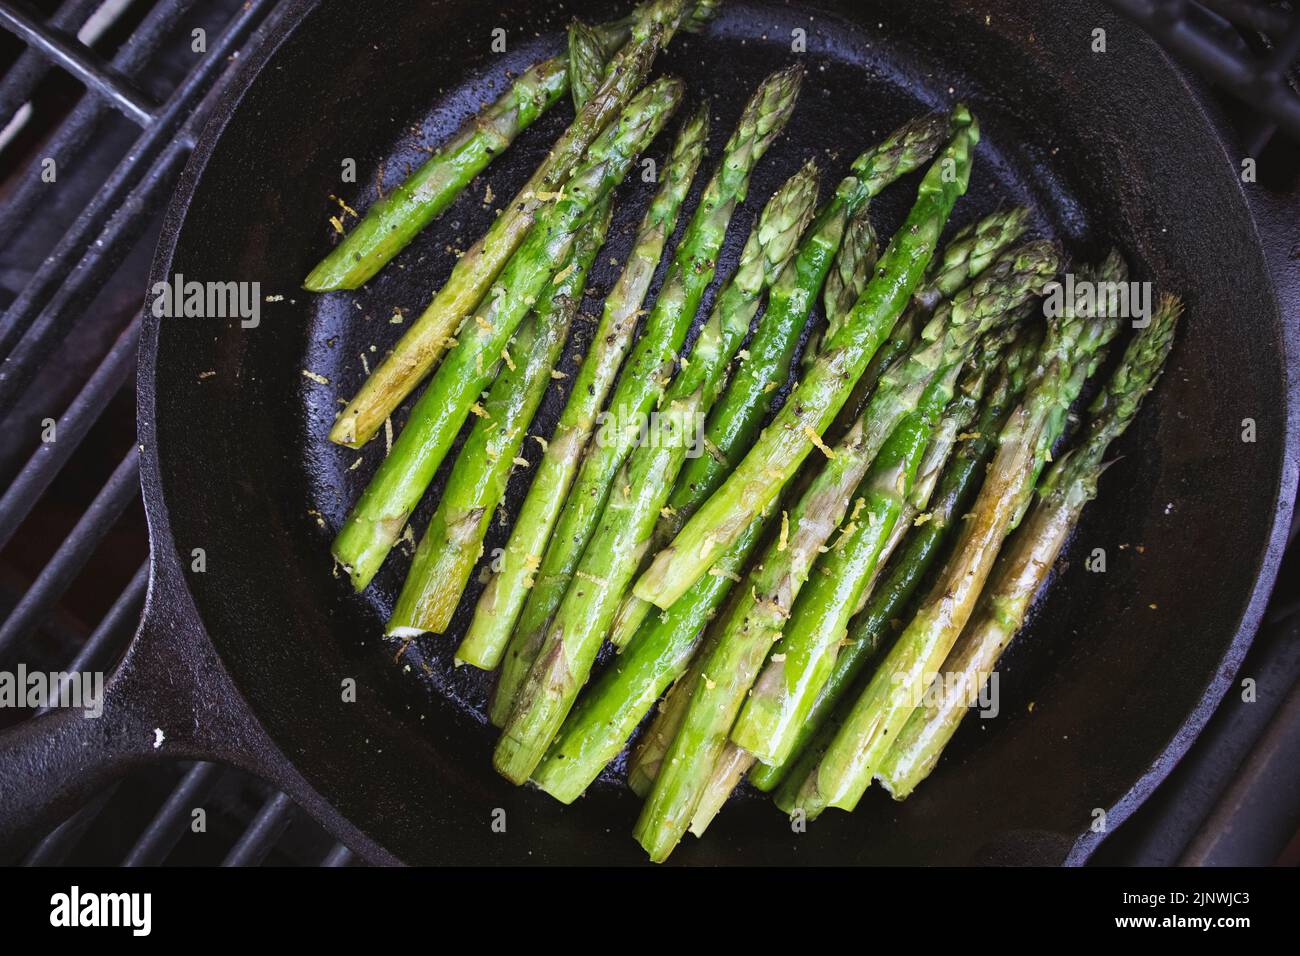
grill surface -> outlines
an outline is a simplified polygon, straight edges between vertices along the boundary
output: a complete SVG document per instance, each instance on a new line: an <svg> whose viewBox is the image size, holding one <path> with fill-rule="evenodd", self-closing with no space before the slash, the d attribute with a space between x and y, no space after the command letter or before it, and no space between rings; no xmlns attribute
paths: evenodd
<svg viewBox="0 0 1300 956"><path fill-rule="evenodd" d="M234 60L276 26L273 0L78 0L32 5L1 0L0 50L0 297L0 572L0 669L109 670L137 626L147 583L147 541L139 498L132 392L141 300L162 208ZM1293 688L1280 705L1248 704L1231 695L1190 755L1150 802L1104 844L1096 860L1111 863L1297 863L1300 769L1300 571L1294 546L1284 564L1270 617L1243 669L1262 688ZM239 772L200 762L137 771L34 844L24 861L30 864L348 864L352 857L282 795ZM1296 98L1294 64L1300 56L1300 18L1284 3L1107 0L1142 23L1174 52L1260 109L1234 112L1248 154L1284 156L1280 188L1297 193L1295 145L1276 130L1300 137L1300 98ZM33 716L25 711L0 710L0 727ZM194 808L206 810L207 833L192 832Z"/></svg>

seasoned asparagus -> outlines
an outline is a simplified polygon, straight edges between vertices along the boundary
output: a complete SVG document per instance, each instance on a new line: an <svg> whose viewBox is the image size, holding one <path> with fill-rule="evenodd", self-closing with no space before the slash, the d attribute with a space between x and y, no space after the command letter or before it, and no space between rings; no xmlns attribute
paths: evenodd
<svg viewBox="0 0 1300 956"><path fill-rule="evenodd" d="M580 20L576 19L571 22L568 32L568 69L570 81L570 91L575 109L579 111L599 86L604 74L606 53L598 33Z"/></svg>
<svg viewBox="0 0 1300 956"><path fill-rule="evenodd" d="M880 343L885 339L921 279L951 208L968 183L973 148L978 140L978 127L970 113L959 105L952 114L953 138L923 178L915 205L882 256L876 273L838 334L829 341L814 366L733 473L692 516L671 544L661 550L634 588L638 597L666 608L691 586L778 494L814 446L812 436L819 440Z"/></svg>
<svg viewBox="0 0 1300 956"><path fill-rule="evenodd" d="M367 585L398 538L478 396L492 378L495 367L521 320L559 267L579 232L589 226L589 213L625 175L635 156L655 137L681 100L682 82L666 78L653 83L631 100L621 117L598 137L560 200L549 206L503 272L495 295L486 298L474 314L469 328L444 362L413 409L405 427L336 538L332 552L349 573L358 591Z"/></svg>
<svg viewBox="0 0 1300 956"><path fill-rule="evenodd" d="M708 104L701 104L684 124L661 174L660 184L645 213L623 271L604 303L601 317L554 432L537 469L503 552L500 570L489 579L465 637L457 651L457 660L485 669L495 669L501 661L536 570L603 405L633 338L641 307L700 162L708 134ZM490 713L498 727L509 713Z"/></svg>
<svg viewBox="0 0 1300 956"><path fill-rule="evenodd" d="M806 587L802 588L790 616L730 735L732 740L765 764L780 764L788 758L798 731L831 671L838 649L846 637L849 618L858 608L868 583L891 543L898 543L895 528L899 528L917 478L905 471L901 482L897 473L874 467L855 494L854 512L832 549L818 558ZM979 350L960 399L950 411L954 421L948 430L956 434L956 419L977 404L984 382L1002 356L998 344ZM922 463L919 453L909 466L919 470ZM998 343L1005 344L1005 336L993 336ZM926 431L938 435L935 424Z"/></svg>
<svg viewBox="0 0 1300 956"><path fill-rule="evenodd" d="M888 536L912 481L935 421L950 398L959 369L978 338L1000 321L1004 321L1055 272L1057 257L1051 245L1037 242L1004 257L997 266L938 312L909 357L885 376L876 397L803 494L788 517L789 532L767 550L723 624L723 633L704 668L714 684L696 688L695 696L638 825L637 836L654 860L666 857L684 829L715 761L762 663L788 618L814 561L847 511L853 489L865 480L876 514L856 515Z"/></svg>
<svg viewBox="0 0 1300 956"><path fill-rule="evenodd" d="M654 611L642 624L627 646L584 695L566 721L534 778L539 787L566 803L576 799L618 753L664 690L673 684L673 689L641 740L628 768L628 784L639 796L648 793L662 757L683 715L699 672L687 669L707 653L707 643L701 648L707 623L722 605L760 539L764 524L756 521L705 577L667 611Z"/></svg>
<svg viewBox="0 0 1300 956"><path fill-rule="evenodd" d="M793 176L767 203L744 248L736 271L724 286L689 356L669 387L644 444L632 451L621 467L597 527L573 575L499 741L494 760L499 772L518 783L527 779L542 757L585 681L624 590L633 574L695 433L694 423L706 413L721 386L726 366L748 332L763 293L791 259L816 202L818 182L817 168L810 163Z"/></svg>
<svg viewBox="0 0 1300 956"><path fill-rule="evenodd" d="M871 199L898 178L918 168L934 155L948 133L948 119L939 113L908 122L882 142L860 155L814 222L791 267L784 272L770 294L767 311L727 389L710 415L704 439L708 455L687 462L652 539L651 554L669 542L699 505L709 497L752 444L769 409L773 388L786 380L798 342L818 293L839 250L838 275L853 275L857 280L843 287L860 294L875 262L874 235L865 216ZM618 614L610 641L623 647L650 609L649 603L629 593ZM836 305L836 311L846 313L857 299ZM843 241L849 219L855 222L847 243Z"/></svg>
<svg viewBox="0 0 1300 956"><path fill-rule="evenodd" d="M611 202L608 196L593 211L592 227L579 235L547 296L523 325L510 350L515 356L495 383L445 485L438 508L420 542L386 630L389 635L408 636L428 631L445 632L479 556L493 513L503 497L512 470L519 464L521 448L528 428L544 394L583 295L590 267L609 227Z"/></svg>
<svg viewBox="0 0 1300 956"><path fill-rule="evenodd" d="M713 276L717 258L733 212L745 195L753 168L785 126L797 98L804 72L797 66L772 73L751 96L675 252L672 263L642 333L617 381L608 409L609 421L587 452L519 618L503 664L493 703L493 713L507 713L540 647L549 621L556 611L599 520L616 473L640 433L640 426L658 399L702 297Z"/></svg>
<svg viewBox="0 0 1300 956"><path fill-rule="evenodd" d="M828 434L837 438L848 429L870 399L881 376L909 348L932 313L943 300L953 296L970 281L978 276L1022 234L1027 225L1029 212L1026 207L1015 207L1007 211L995 212L957 231L932 262L925 281L915 294L891 335L876 353L838 414ZM807 362L814 357L805 354Z"/></svg>
<svg viewBox="0 0 1300 956"><path fill-rule="evenodd" d="M680 728L672 742L633 833L655 863L665 860L690 824L740 707L775 637L813 557L834 528L836 499L846 497L857 481L845 478L844 462L851 458L851 445L862 440L858 429L841 446L796 506L789 522L790 535L783 534L767 548L760 563L750 572L727 615L714 624L721 630L702 670ZM874 472L882 476L888 472L897 483L907 483L924 448L926 425L947 400L940 386L927 393L928 402L887 441ZM778 575L776 589L766 589L772 572ZM792 562L789 555L801 555Z"/></svg>
<svg viewBox="0 0 1300 956"><path fill-rule="evenodd" d="M1111 443L1130 426L1144 398L1156 384L1172 347L1175 328L1183 307L1177 297L1163 297L1149 325L1135 334L1114 374L1090 407L1091 418L1086 435L1075 449L1051 466L1037 493L1037 501L1001 557L974 615L934 679L943 681L941 694L927 695L929 702L911 714L876 775L895 799L905 799L930 772L967 711L967 703L987 678L1003 650L1023 624L1028 608L1049 574L1065 542L1087 503L1096 496L1097 482L1106 466L1103 460Z"/></svg>
<svg viewBox="0 0 1300 956"><path fill-rule="evenodd" d="M972 432L962 438L929 501L928 520L909 531L903 551L892 561L863 611L851 621L848 639L839 652L830 675L798 730L790 756L782 764L756 766L749 781L762 790L772 790L791 773L795 781L816 763L804 754L809 750L823 751L833 733L832 714L889 635L893 623L900 617L928 571L956 529L958 520L968 509L996 444L996 437L1012 408L1018 403L1036 359L1041 341L1032 328L1022 343L1009 354L988 399L984 402ZM789 812L793 805L779 795L778 806ZM809 742L815 737L822 740L819 748Z"/></svg>
<svg viewBox="0 0 1300 956"><path fill-rule="evenodd" d="M485 235L458 260L445 284L341 413L330 432L330 441L356 448L368 441L443 355L462 327L474 331L466 317L474 314L498 276L526 238L540 213L568 191L567 183L590 147L643 85L659 50L669 42L685 11L685 0L651 0L637 19L627 43L613 57L600 84L528 182L496 218Z"/></svg>
<svg viewBox="0 0 1300 956"><path fill-rule="evenodd" d="M1020 406L1013 412L999 436L999 447L977 500L937 581L854 705L816 769L803 782L795 802L811 819L827 805L852 811L916 704L928 678L937 670L968 619L1005 536L1030 499L1037 474L1065 423L1065 415L1102 350L1117 331L1117 323L1109 317L1068 313L1050 323L1043 350L1043 363Z"/></svg>

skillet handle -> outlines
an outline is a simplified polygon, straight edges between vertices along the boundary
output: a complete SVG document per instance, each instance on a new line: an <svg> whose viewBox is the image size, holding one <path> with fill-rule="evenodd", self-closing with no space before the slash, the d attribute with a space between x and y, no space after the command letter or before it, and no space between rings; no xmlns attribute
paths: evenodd
<svg viewBox="0 0 1300 956"><path fill-rule="evenodd" d="M100 714L87 718L84 709L58 707L0 733L0 862L13 859L134 766L159 759L212 760L236 765L275 781L285 762L251 714L204 633L188 589L170 561L159 564L155 555L143 621L115 672L104 681Z"/></svg>

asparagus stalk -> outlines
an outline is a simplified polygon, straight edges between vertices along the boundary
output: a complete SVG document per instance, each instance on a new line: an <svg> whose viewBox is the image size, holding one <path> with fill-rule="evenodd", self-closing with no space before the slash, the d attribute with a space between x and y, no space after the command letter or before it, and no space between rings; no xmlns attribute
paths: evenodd
<svg viewBox="0 0 1300 956"><path fill-rule="evenodd" d="M940 473L957 442L957 436L970 426L977 412L989 377L989 366L1000 353L1008 335L989 336L993 341L984 343L968 369L964 371L957 397L949 405L925 452L911 493L880 554L879 561L883 564L901 542L913 520L927 505L937 485ZM738 745L732 739L727 742L713 769L692 818L690 831L698 837L702 835L741 779L752 769L756 761L754 754ZM861 604L873 588L878 574L869 572ZM783 764L760 764L757 773L765 771L777 773ZM771 667L783 650L779 642L766 666ZM755 693L763 680L761 674Z"/></svg>
<svg viewBox="0 0 1300 956"><path fill-rule="evenodd" d="M1064 425L1067 410L1080 391L1095 358L1114 335L1118 325L1107 318L1068 314L1050 323L1044 347L1044 363L1019 407L1013 412L999 436L999 447L979 496L936 583L858 699L815 770L803 782L795 802L811 819L827 805L852 811L914 708L926 681L942 663L969 617L1005 536L1031 496L1037 473Z"/></svg>
<svg viewBox="0 0 1300 956"><path fill-rule="evenodd" d="M888 334L921 279L952 206L968 185L973 146L978 142L977 123L963 106L953 111L954 136L922 180L916 204L882 256L876 273L838 334L829 341L813 367L736 469L687 522L672 543L661 551L634 587L638 597L666 608L691 586L778 494L814 446L809 435L820 438L875 351Z"/></svg>
<svg viewBox="0 0 1300 956"><path fill-rule="evenodd" d="M736 272L724 287L686 362L670 386L644 445L635 449L623 464L597 527L556 613L496 749L496 769L519 784L528 778L539 762L586 680L620 599L634 572L695 432L694 423L704 415L721 386L726 366L746 335L764 292L793 256L799 238L810 217L818 193L817 169L810 162L777 191L766 205L745 246Z"/></svg>
<svg viewBox="0 0 1300 956"><path fill-rule="evenodd" d="M456 659L484 669L496 669L502 658L556 520L578 468L580 458L632 340L641 307L700 162L708 135L708 107L703 103L684 124L661 174L660 184L645 213L623 271L604 302L602 315L551 439L546 448L502 555L500 571L489 578ZM489 713L499 727L509 713Z"/></svg>
<svg viewBox="0 0 1300 956"><path fill-rule="evenodd" d="M656 612L644 621L633 638L579 701L534 777L538 786L566 804L577 798L619 752L665 689L674 687L640 742L629 765L628 785L641 796L648 793L659 763L685 711L698 671L694 664L707 654L706 626L738 580L765 527L757 521L715 567L667 611Z"/></svg>
<svg viewBox="0 0 1300 956"><path fill-rule="evenodd" d="M846 636L849 618L858 609L867 586L890 544L895 544L917 477L905 471L901 483L897 474L874 467L855 494L854 513L834 547L818 559L808 584L801 592L768 661L757 680L731 734L731 740L767 765L784 763L793 748L798 728L804 723L815 698L828 678L839 648ZM944 417L952 422L947 429L955 435L957 421L973 411L988 375L1001 357L1001 348L996 344L979 352L961 397ZM921 424L944 445L943 432L923 418ZM919 453L909 464L919 471L923 461ZM1005 336L994 336L999 344L1006 345Z"/></svg>
<svg viewBox="0 0 1300 956"><path fill-rule="evenodd" d="M870 204L864 204L849 220L846 226L844 239L831 270L827 275L823 290L823 306L826 317L824 328L814 328L806 340L801 359L804 373L810 368L823 342L831 337L847 317L870 278L879 257L878 239L870 218Z"/></svg>
<svg viewBox="0 0 1300 956"><path fill-rule="evenodd" d="M699 687L638 825L637 835L653 859L664 859L680 837L760 667L789 617L814 561L847 510L853 489L863 482L872 493L861 504L873 508L873 513L855 515L883 533L871 546L877 549L896 521L936 419L951 397L958 371L976 340L1025 300L1055 271L1056 255L1051 245L1037 242L1004 257L993 269L938 312L912 354L887 374L876 396L789 514L789 533L769 548L750 576L748 594L741 595L705 668L714 686Z"/></svg>
<svg viewBox="0 0 1300 956"><path fill-rule="evenodd" d="M817 552L839 521L834 512L863 475L849 462L863 434L859 427L842 443L796 506L789 522L789 535L784 533L766 548L761 562L751 571L733 606L722 620L717 642L706 660L679 729L668 750L633 833L655 863L666 859L689 825L745 697ZM929 390L925 408L901 425L882 450L873 473L905 485L925 447L926 422L946 400L941 386Z"/></svg>
<svg viewBox="0 0 1300 956"><path fill-rule="evenodd" d="M524 436L541 401L583 295L589 270L608 229L611 205L608 195L593 211L593 228L583 231L574 243L551 291L522 327L511 349L515 357L497 379L445 485L440 503L421 541L387 626L389 636L412 636L426 631L445 632L480 554L492 515L503 497L512 469L519 463Z"/></svg>
<svg viewBox="0 0 1300 956"><path fill-rule="evenodd" d="M570 73L564 57L553 57L536 64L521 74L498 100L466 122L453 138L394 190L371 206L361 220L306 277L303 288L315 292L354 289L365 283L457 198L470 182L525 129L563 97L570 84Z"/></svg>
<svg viewBox="0 0 1300 956"><path fill-rule="evenodd" d="M888 637L893 623L898 620L970 503L995 446L996 437L1011 410L1022 395L1039 346L1039 339L1031 333L1009 354L990 395L982 407L973 431L962 438L934 491L927 521L907 532L905 550L893 560L863 611L851 622L848 639L840 649L830 675L797 732L791 755L782 764L756 766L749 780L759 789L771 791L789 775L797 782L813 766L833 735L833 712ZM777 805L789 813L793 806L782 792ZM810 743L816 735L821 745Z"/></svg>
<svg viewBox="0 0 1300 956"><path fill-rule="evenodd" d="M810 229L793 264L781 275L770 295L766 313L724 395L710 415L705 434L706 455L687 462L651 540L651 554L669 542L693 512L719 486L738 459L754 441L770 404L769 393L789 376L791 362L816 295L835 259L836 289L841 293L834 307L837 313L847 313L864 287L876 260L875 236L866 215L870 199L897 178L919 167L935 153L948 131L947 118L936 114L907 123L883 142L860 155ZM649 612L651 604L629 593L615 618L610 640L616 647L624 647Z"/></svg>
<svg viewBox="0 0 1300 956"><path fill-rule="evenodd" d="M579 111L599 86L604 75L606 52L600 37L595 30L580 20L574 18L568 30L568 46L567 53L571 95L575 109Z"/></svg>
<svg viewBox="0 0 1300 956"><path fill-rule="evenodd" d="M704 789L692 815L689 827L690 832L698 838L703 836L708 826L716 816L738 784L755 762L754 755L728 740L712 769Z"/></svg>
<svg viewBox="0 0 1300 956"><path fill-rule="evenodd" d="M819 291L826 279L839 250L844 250L836 267L838 275L855 270L855 280L844 287L861 293L876 258L871 246L874 235L864 217L870 200L899 178L919 168L934 155L950 130L947 118L937 114L911 121L854 160L849 175L838 184L835 194L818 215L802 243L793 265L780 276L770 295L763 323L747 347L748 356L737 368L725 394L711 415L705 433L712 453L688 463L669 503L671 511L657 530L657 537L667 544L698 505L717 488L755 438L770 403L771 390L787 378L798 341ZM857 221L847 246L843 241L850 218ZM839 302L836 312L847 312L852 305Z"/></svg>
<svg viewBox="0 0 1300 956"><path fill-rule="evenodd" d="M531 178L494 221L486 234L457 261L446 283L338 417L329 435L332 442L358 448L372 437L387 418L433 367L461 328L464 318L471 315L530 231L540 213L558 196L567 195L566 184L595 139L626 106L645 81L658 51L669 42L685 10L685 0L652 0L634 25L628 42L614 55L597 90L590 97Z"/></svg>
<svg viewBox="0 0 1300 956"><path fill-rule="evenodd" d="M801 67L790 67L774 73L761 84L749 100L679 244L642 335L634 347L610 399L608 422L587 452L520 615L505 656L492 707L493 715L508 713L542 643L547 626L558 607L599 520L616 473L640 433L640 425L662 395L664 384L707 286L713 277L717 257L735 208L744 198L753 168L785 126L797 98L803 75Z"/></svg>
<svg viewBox="0 0 1300 956"><path fill-rule="evenodd" d="M1150 324L1135 335L1111 379L1092 404L1087 434L1077 447L1052 466L1039 489L1033 509L1002 555L976 613L949 654L937 679L944 679L942 696L911 714L876 775L895 799L905 799L930 772L967 711L967 702L985 681L1001 654L1023 624L1029 606L1041 588L1087 503L1096 496L1098 480L1107 466L1103 460L1111 443L1130 426L1143 400L1157 382L1169 354L1182 305L1175 296L1164 296Z"/></svg>
<svg viewBox="0 0 1300 956"><path fill-rule="evenodd" d="M1022 234L1027 225L1029 212L1026 207L1015 207L1010 210L995 212L959 230L948 242L931 266L925 283L915 294L890 337L880 348L854 387L848 400L838 414L830 433L838 436L848 429L865 406L884 372L905 353L940 302L954 295L971 280L977 277Z"/></svg>
<svg viewBox="0 0 1300 956"><path fill-rule="evenodd" d="M834 267L827 276L823 294L823 305L826 318L825 329L814 333L806 345L805 355L813 355L820 350L820 340L832 338L842 325L865 288L879 257L878 239L869 215L869 204L864 204L849 221L844 242L835 260Z"/></svg>
<svg viewBox="0 0 1300 956"><path fill-rule="evenodd" d="M516 328L560 265L580 231L591 226L589 213L623 178L636 155L654 138L679 103L683 86L679 80L665 78L655 82L633 98L622 115L592 145L587 158L556 203L550 205L503 271L495 294L486 298L475 312L467 330L417 402L397 441L349 516L334 543L333 555L347 568L358 591L368 584L398 537L462 425L474 401L493 376L494 369Z"/></svg>

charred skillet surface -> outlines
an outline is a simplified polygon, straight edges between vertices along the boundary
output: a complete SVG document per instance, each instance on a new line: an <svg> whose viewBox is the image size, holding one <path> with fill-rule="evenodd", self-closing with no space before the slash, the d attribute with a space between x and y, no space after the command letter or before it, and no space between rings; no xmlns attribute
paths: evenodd
<svg viewBox="0 0 1300 956"><path fill-rule="evenodd" d="M1087 855L1093 808L1111 808L1111 827L1161 778L1213 709L1246 649L1273 576L1295 476L1285 443L1294 421L1285 363L1295 360L1235 170L1206 114L1152 43L1089 0L979 3L728 4L705 36L678 38L660 68L684 75L693 97L712 97L717 150L749 88L772 67L790 61L791 29L807 30L809 79L787 134L762 163L719 270L733 263L753 209L810 155L835 175L853 154L909 115L963 97L985 127L970 195L957 210L956 225L1010 201L1030 204L1042 230L1084 257L1115 241L1140 275L1186 296L1189 320L1158 395L1122 442L1123 463L1111 471L1066 555L1069 563L1003 667L1001 718L968 722L935 776L903 805L876 793L852 815L830 814L795 836L766 801L743 800L673 858L682 862L1059 862ZM416 311L461 249L485 228L484 181L501 203L520 185L565 121L563 108L536 124L441 218L360 293L312 297L297 285L327 245L333 192L358 209L373 200L376 175L397 176L493 93L488 81L558 45L568 16L610 17L627 3L547 4L344 0L289 4L298 25L270 58L245 65L249 87L220 105L170 209L153 277L261 281L265 301L257 330L218 320L147 320L142 346L140 409L147 505L160 561L204 547L208 571L186 576L204 627L255 716L315 791L301 797L328 825L347 820L404 862L638 862L628 831L636 804L613 775L570 809L495 777L488 760L492 738L481 717L489 681L449 662L476 592L471 592L448 636L418 641L395 663L397 647L379 638L407 559L392 558L368 593L356 597L330 566L328 542L382 454L382 436L359 454L324 440L337 407L362 379L361 354L396 341L393 306ZM618 193L619 210L592 286L608 287L651 185L634 182ZM888 235L909 202L910 181L877 202L877 226ZM1109 572L1086 574L1080 559L1095 546L1108 549ZM1088 54L1089 30L1106 27L1112 54ZM495 26L511 35L507 55L488 53ZM358 184L339 183L342 159L357 160ZM1239 442L1242 417L1256 419L1257 443ZM508 834L490 832L492 809L506 809ZM358 702L341 703L341 681L356 679ZM561 404L552 393L540 418L548 430ZM507 505L517 507L527 479L515 478ZM434 502L431 494L415 518L421 529Z"/></svg>

